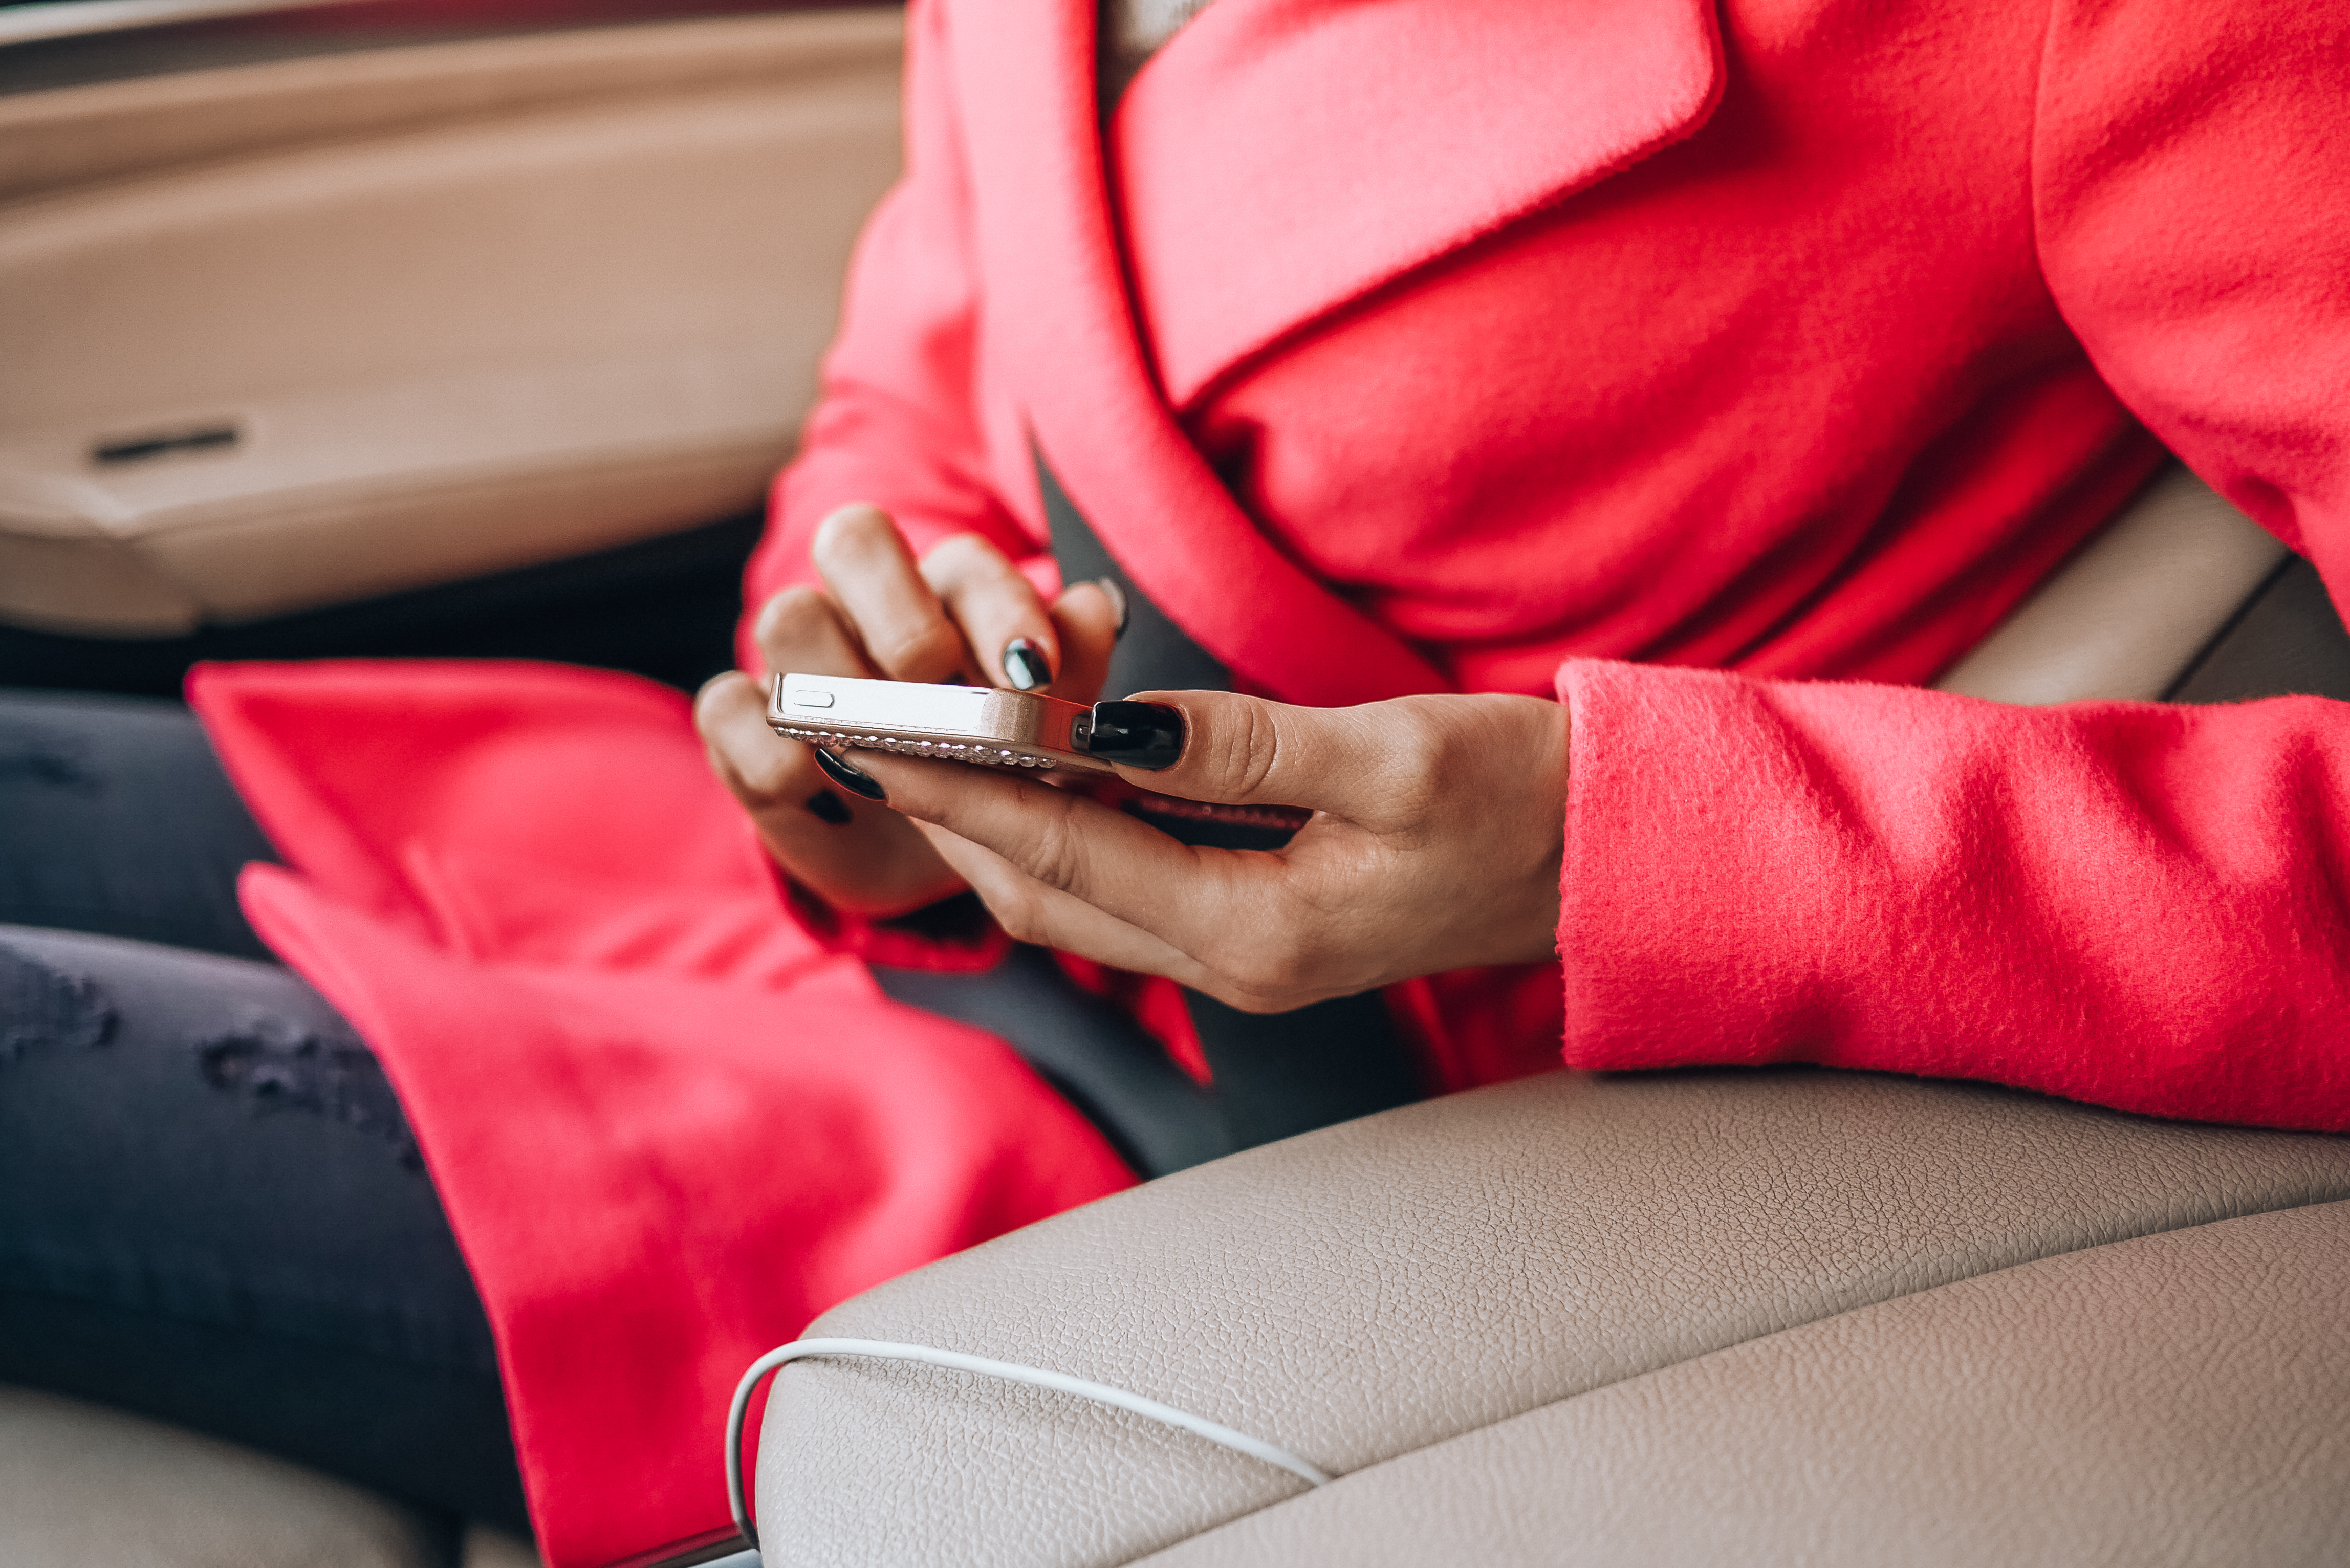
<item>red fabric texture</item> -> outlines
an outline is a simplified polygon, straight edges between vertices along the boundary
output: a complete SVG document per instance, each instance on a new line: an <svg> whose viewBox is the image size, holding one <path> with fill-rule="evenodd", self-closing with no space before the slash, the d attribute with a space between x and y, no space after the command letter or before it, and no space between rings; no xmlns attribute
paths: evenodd
<svg viewBox="0 0 2350 1568"><path fill-rule="evenodd" d="M1561 942L1567 953L1565 1054L1572 1064L1615 1068L1796 1060L2005 1082L2153 1115L2338 1130L2350 1125L2350 921L2349 751L2335 702L2292 697L2230 709L2098 702L2031 711L1890 686L1770 681L1577 660L1560 678L1573 726Z"/></svg>
<svg viewBox="0 0 2350 1568"><path fill-rule="evenodd" d="M1449 690L1564 692L1575 718L1561 968L1428 977L1391 996L1446 1088L1573 1062L1594 1067L1795 1059L1993 1079L2165 1114L2303 1127L2350 1127L2342 1063L2345 722L2334 703L2025 712L1918 691L2108 515L2170 449L2344 587L2350 554L2350 132L2339 113L2350 14L2323 0L1222 0L1146 65L1104 134L1094 106L1092 0L916 0L909 15L906 171L861 240L823 393L746 583L750 603L800 580L816 520L852 499L890 507L918 546L976 529L1052 582L1033 462L1040 452L1123 566L1248 689L1317 705ZM1123 1182L1106 1148L994 1042L886 1003L851 957L872 933L802 925L702 764L677 699L615 680L512 666L211 670L194 696L235 777L295 867L250 878L255 923L378 1046L410 1106L500 1334L536 1512L556 1568L602 1562L722 1521L713 1460L725 1387L747 1357L859 1284Z"/></svg>
<svg viewBox="0 0 2350 1568"><path fill-rule="evenodd" d="M719 1459L726 1403L744 1366L834 1303L921 1263L1131 1183L1100 1137L993 1037L884 1000L859 962L827 952L780 913L764 857L705 765L680 694L625 678L546 666L406 663L201 667L190 693L247 801L293 864L247 868L244 903L266 941L317 985L381 1054L493 1317L535 1520L551 1563L598 1563L725 1522Z"/></svg>
<svg viewBox="0 0 2350 1568"><path fill-rule="evenodd" d="M1085 7L1020 5L968 28L953 5L917 0L911 26L908 176L871 224L808 450L776 489L776 526L750 575L752 602L805 571L806 536L832 505L864 498L891 507L920 545L975 522L1015 555L1045 545L1031 455L1040 451L1128 571L1253 690L1314 703L1451 689L1549 692L1566 659L1634 659L1616 681L1671 683L1673 665L1840 681L1804 699L1846 714L1848 781L1690 732L1691 754L1857 805L1886 790L1950 834L1981 826L1941 798L1981 784L1929 775L1913 728L1983 723L1974 705L1919 692L1895 730L1869 682L1930 680L2133 493L2168 446L2337 582L2350 477L2343 395L2350 368L2350 140L2336 114L2350 17L2309 0L2224 16L2170 0L1896 5L1820 3L1339 7L1312 0L1222 0L1151 59L1097 141L1085 94ZM2070 983L2009 984L2018 955L1956 926L1950 983L2041 1052L1960 1044L1918 993L1929 971L1896 966L1846 976L1850 1017L1822 1037L1812 1012L1750 988L1675 1048L1631 1027L1641 987L1685 981L1658 945L1610 940L1571 918L1562 928L1570 1060L1591 1065L1804 1057L1983 1076L2179 1115L2303 1126L2350 1126L2350 1100L2321 1094L2350 1019L2329 1012L2331 945L2263 926L2227 950L2246 974L2301 997L2276 1029L2256 1028L2153 961L2130 971L2099 1020L2169 1038L2098 1044ZM1448 1087L1525 1071L1534 1026L1559 1018L1524 975L1435 976L1393 995ZM1736 895L1705 867L1711 843L1641 831L1643 798L1628 787L1571 877ZM2054 889L2046 835L1943 844L1968 880ZM1916 884L1857 880L1867 858L1818 854L1808 873L1845 904L1931 898ZM2111 901L2051 904L2048 919L2101 918L2107 944L2165 946L2116 880ZM2108 794L2143 788L2118 730L2066 731ZM2287 744L2257 707L2199 717L2200 751ZM1607 920L1663 933L1704 909L1602 901ZM2174 803L2157 795L2103 853L2141 857ZM2016 713L2015 780L2066 776ZM2334 705L2308 715L2310 743L2350 742ZM1783 973L1814 961L1811 933L1786 928ZM2245 1076L2188 1074L2179 1064L2217 1051ZM2304 815L2270 823L2280 842L2321 826Z"/></svg>

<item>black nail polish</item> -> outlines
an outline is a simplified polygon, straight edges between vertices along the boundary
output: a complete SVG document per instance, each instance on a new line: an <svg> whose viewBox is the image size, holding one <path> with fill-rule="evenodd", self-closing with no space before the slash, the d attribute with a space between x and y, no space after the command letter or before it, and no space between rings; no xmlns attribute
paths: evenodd
<svg viewBox="0 0 2350 1568"><path fill-rule="evenodd" d="M1181 757L1185 737L1184 717L1179 709L1160 704L1126 701L1112 701L1095 703L1088 751L1095 758L1153 772L1170 766Z"/></svg>
<svg viewBox="0 0 2350 1568"><path fill-rule="evenodd" d="M1116 579L1105 576L1097 580L1097 584L1111 600L1117 614L1116 636L1122 637L1128 628L1129 613L1128 597Z"/></svg>
<svg viewBox="0 0 2350 1568"><path fill-rule="evenodd" d="M831 826L847 826L854 820L851 811L840 798L830 790L820 790L804 801L804 807L816 817Z"/></svg>
<svg viewBox="0 0 2350 1568"><path fill-rule="evenodd" d="M1019 637L1006 645L1002 657L1003 671L1015 689L1024 691L1031 691L1049 684L1052 675L1042 649L1031 639Z"/></svg>
<svg viewBox="0 0 2350 1568"><path fill-rule="evenodd" d="M879 802L886 800L886 794L880 784L827 748L817 747L815 753L818 765L834 782L864 798Z"/></svg>

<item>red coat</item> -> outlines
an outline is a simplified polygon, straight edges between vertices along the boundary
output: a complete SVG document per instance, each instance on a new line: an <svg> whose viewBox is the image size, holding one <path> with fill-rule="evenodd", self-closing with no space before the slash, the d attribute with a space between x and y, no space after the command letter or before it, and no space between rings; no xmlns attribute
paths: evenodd
<svg viewBox="0 0 2350 1568"><path fill-rule="evenodd" d="M2169 1116L2350 1127L2350 722L2315 699L2194 711L2121 703L2024 711L1919 691L2117 505L2169 448L2340 585L2350 552L2350 11L2313 1L2057 0L1221 0L1141 72L1103 140L1094 134L1090 0L917 1L910 24L908 175L868 231L821 405L750 578L752 602L799 577L815 519L850 498L889 505L920 545L969 527L1033 558L1045 538L1031 455L1039 450L1135 579L1250 689L1315 704L1440 690L1559 691L1574 717L1559 971L1445 976L1398 991L1440 1083L1479 1083L1557 1059L1592 1067L1801 1059L1992 1079ZM841 950L871 932L807 933L780 907L740 815L705 775L679 701L615 679L505 665L208 670L193 693L241 785L298 870L250 874L247 903L265 935L349 1014L392 1069L497 1324L535 1507L556 1563L589 1563L721 1521L716 1432L733 1370L830 1301L890 1272L1121 1183L1102 1144L987 1037L889 1005Z"/></svg>

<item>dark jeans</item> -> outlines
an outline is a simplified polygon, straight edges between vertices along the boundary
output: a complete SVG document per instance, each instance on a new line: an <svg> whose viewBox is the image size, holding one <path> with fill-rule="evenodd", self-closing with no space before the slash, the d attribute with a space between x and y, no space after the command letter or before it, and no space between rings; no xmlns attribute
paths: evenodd
<svg viewBox="0 0 2350 1568"><path fill-rule="evenodd" d="M302 980L278 965L117 939L0 925L0 1379L99 1399L285 1455L442 1511L527 1529L489 1328L471 1279L380 1067L347 1025Z"/></svg>
<svg viewBox="0 0 2350 1568"><path fill-rule="evenodd" d="M234 877L245 860L276 858L183 707L151 700L0 693L0 1379L99 1399L283 1454L422 1504L430 1511L527 1529L488 1322L381 1066L313 988L269 958L236 907Z"/></svg>
<svg viewBox="0 0 2350 1568"><path fill-rule="evenodd" d="M183 707L153 700L0 691L0 1379L100 1399L278 1452L445 1512L524 1528L523 1501L488 1327L478 1296L380 1064L313 988L269 959L235 905L234 877L245 861L276 857ZM986 977L877 972L899 1000L980 1024L1008 1039L1147 1175L1196 1163L1233 1147L1222 1111L1127 1019L1070 986L1046 955L1025 949Z"/></svg>

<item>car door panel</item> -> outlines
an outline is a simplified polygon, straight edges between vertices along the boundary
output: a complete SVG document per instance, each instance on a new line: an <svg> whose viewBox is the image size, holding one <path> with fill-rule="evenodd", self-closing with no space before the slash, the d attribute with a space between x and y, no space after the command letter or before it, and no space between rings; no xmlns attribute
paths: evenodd
<svg viewBox="0 0 2350 1568"><path fill-rule="evenodd" d="M866 9L667 24L338 55L0 99L0 620L48 630L156 636L282 613L589 551L705 522L754 504L809 401L853 234L897 168L897 15Z"/></svg>

